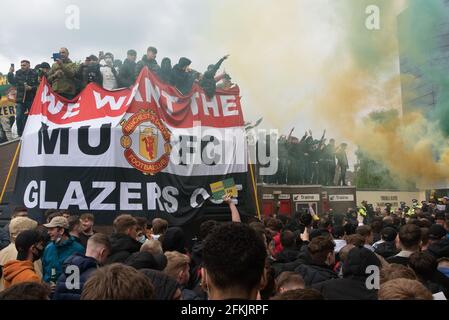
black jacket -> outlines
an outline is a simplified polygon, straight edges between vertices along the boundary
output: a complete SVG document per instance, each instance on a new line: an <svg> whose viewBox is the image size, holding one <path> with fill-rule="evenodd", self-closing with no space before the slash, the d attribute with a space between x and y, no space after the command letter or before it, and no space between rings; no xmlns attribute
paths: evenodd
<svg viewBox="0 0 449 320"><path fill-rule="evenodd" d="M100 65L97 63L92 63L88 65L83 63L78 70L76 77L77 81L78 82L80 87L79 90L81 90L85 88L88 84L92 82L96 83L101 86L102 86L103 78L100 69Z"/></svg>
<svg viewBox="0 0 449 320"><path fill-rule="evenodd" d="M37 73L32 69L26 70L28 71L23 71L20 69L16 71L15 75L9 72L7 78L9 83L15 86L17 91L16 98L16 102L21 103L24 101L33 101L39 83ZM33 88L29 91L25 91L25 83Z"/></svg>
<svg viewBox="0 0 449 320"><path fill-rule="evenodd" d="M121 84L124 87L129 87L133 85L135 81L136 77L136 63L133 61L126 59L125 60L123 64L120 68L118 76Z"/></svg>
<svg viewBox="0 0 449 320"><path fill-rule="evenodd" d="M198 240L198 241L194 243L191 254L192 266L200 266L202 263L202 253L204 245L202 240Z"/></svg>
<svg viewBox="0 0 449 320"><path fill-rule="evenodd" d="M374 289L372 290L367 289L365 282L366 278L364 277L356 277L350 276L350 277L339 279L333 279L318 283L312 286L314 288L320 291L323 296L325 300L377 300L377 290Z"/></svg>
<svg viewBox="0 0 449 320"><path fill-rule="evenodd" d="M175 293L178 288L180 288L176 280L170 277L164 273L160 271L149 269L141 269L140 271L146 275L151 281L154 287L154 295L153 300L172 300Z"/></svg>
<svg viewBox="0 0 449 320"><path fill-rule="evenodd" d="M205 93L208 98L212 98L215 94L216 88L216 84L215 77L216 73L220 67L225 58L221 58L215 65L208 67L208 70L203 74L203 78L200 82L200 86L204 89Z"/></svg>
<svg viewBox="0 0 449 320"><path fill-rule="evenodd" d="M129 256L125 262L125 264L131 266L136 269L145 269L162 270L165 268L161 266L160 266L153 255L151 253L147 252L135 252Z"/></svg>
<svg viewBox="0 0 449 320"><path fill-rule="evenodd" d="M171 77L171 83L178 89L180 93L184 95L188 94L191 90L194 82L195 80L194 74L190 72L186 72L183 70L177 65L175 65L172 70Z"/></svg>
<svg viewBox="0 0 449 320"><path fill-rule="evenodd" d="M85 233L81 232L80 231L79 237L79 241L86 249L87 247L87 243L89 239L92 235L86 235ZM95 230L94 233L96 233Z"/></svg>
<svg viewBox="0 0 449 320"><path fill-rule="evenodd" d="M307 287L311 287L313 285L327 280L334 279L338 278L338 276L330 267L326 265L306 264L300 264L295 270L295 272L299 273L303 278Z"/></svg>
<svg viewBox="0 0 449 320"><path fill-rule="evenodd" d="M71 256L65 260L63 267L63 274L59 277L53 297L54 300L79 300L82 292L83 287L85 283L88 279L91 274L98 268L98 263L94 258L90 257L77 253L76 253ZM66 284L67 276L74 275L73 270L67 269L72 266L79 267L80 277L79 289L69 289Z"/></svg>
<svg viewBox="0 0 449 320"><path fill-rule="evenodd" d="M123 234L114 234L110 237L111 245L111 253L107 261L109 263L121 262L124 263L132 253L140 251L141 243L127 235Z"/></svg>
<svg viewBox="0 0 449 320"><path fill-rule="evenodd" d="M325 299L338 300L377 300L377 290L367 288L366 281L368 274L366 273L368 266L375 266L380 267L381 263L375 254L366 248L361 247L357 247L350 250L348 256L343 265L343 279L334 279L320 283L314 286L313 287L319 290Z"/></svg>
<svg viewBox="0 0 449 320"><path fill-rule="evenodd" d="M375 254L376 253L380 255L384 258L388 258L397 254L399 251L396 246L394 241L386 241L376 246L375 250Z"/></svg>
<svg viewBox="0 0 449 320"><path fill-rule="evenodd" d="M295 249L289 248L284 248L284 250L279 253L275 256L277 262L280 263L287 263L292 262L298 259L300 255L300 251Z"/></svg>
<svg viewBox="0 0 449 320"><path fill-rule="evenodd" d="M201 270L203 260L202 259L202 253L204 245L202 240L197 240L199 241L195 242L192 248L191 253L190 274L189 281L187 285L188 288L194 288L200 284L200 268Z"/></svg>
<svg viewBox="0 0 449 320"><path fill-rule="evenodd" d="M432 243L428 246L427 251L430 253L438 259L444 257L449 257L449 241L448 237L443 239Z"/></svg>
<svg viewBox="0 0 449 320"><path fill-rule="evenodd" d="M274 271L276 277L285 271L295 271L295 269L299 266L303 264L311 264L312 262L310 254L308 250L307 245L305 245L300 248L298 256L296 260L289 262L274 261L272 264L272 267Z"/></svg>
<svg viewBox="0 0 449 320"><path fill-rule="evenodd" d="M169 84L173 85L171 77L172 71L171 63L170 60L165 61L163 60L161 64L161 68L158 75L159 75L160 80L161 80L166 83Z"/></svg>
<svg viewBox="0 0 449 320"><path fill-rule="evenodd" d="M180 93L184 95L188 94L191 90L196 77L199 74L196 72L185 72L185 67L189 66L191 62L188 58L181 57L178 63L172 69L170 79L170 83L177 88Z"/></svg>
<svg viewBox="0 0 449 320"><path fill-rule="evenodd" d="M392 263L401 264L405 266L408 266L409 262L409 257L402 257L398 256L394 255L396 256L392 256L386 259L387 262L391 264Z"/></svg>
<svg viewBox="0 0 449 320"><path fill-rule="evenodd" d="M160 240L162 244L162 247L164 252L169 251L177 251L181 253L186 253L186 240L185 235L183 231L180 227L170 227L161 238Z"/></svg>
<svg viewBox="0 0 449 320"><path fill-rule="evenodd" d="M140 61L136 64L135 71L135 78L137 78L141 70L146 66L152 71L158 74L160 70L160 67L155 59L153 60L149 60L145 54Z"/></svg>

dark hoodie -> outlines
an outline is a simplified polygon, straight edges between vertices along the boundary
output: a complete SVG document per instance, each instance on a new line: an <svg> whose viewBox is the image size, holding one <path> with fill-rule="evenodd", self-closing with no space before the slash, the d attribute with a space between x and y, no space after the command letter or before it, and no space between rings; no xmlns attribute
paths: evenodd
<svg viewBox="0 0 449 320"><path fill-rule="evenodd" d="M172 70L171 60L168 58L166 57L162 59L161 64L161 68L159 74L159 78L164 82L168 84L172 84L171 76Z"/></svg>
<svg viewBox="0 0 449 320"><path fill-rule="evenodd" d="M192 250L191 256L192 262L193 265L198 266L202 264L202 253L204 245L202 240L199 240L193 245Z"/></svg>
<svg viewBox="0 0 449 320"><path fill-rule="evenodd" d="M206 72L203 74L203 78L200 82L200 86L204 89L205 93L208 98L212 98L215 94L216 90L216 84L215 77L216 73L220 67L225 58L221 58L215 65L209 65Z"/></svg>
<svg viewBox="0 0 449 320"><path fill-rule="evenodd" d="M131 255L128 258L125 263L130 266L135 268L136 269L151 269L158 270L162 271L165 267L167 263L165 255L163 255L165 258L165 264L163 264L156 259L151 253L147 252L136 252Z"/></svg>
<svg viewBox="0 0 449 320"><path fill-rule="evenodd" d="M120 67L118 76L121 84L125 87L129 87L133 85L136 78L136 62L133 61L126 58L122 66Z"/></svg>
<svg viewBox="0 0 449 320"><path fill-rule="evenodd" d="M125 262L128 257L135 252L140 251L141 243L136 240L125 234L114 234L110 237L111 245L111 253L106 263Z"/></svg>
<svg viewBox="0 0 449 320"><path fill-rule="evenodd" d="M333 279L313 285L312 287L320 291L324 298L330 300L377 300L377 290L373 289L368 289L366 285L366 279L370 274L366 272L368 266L373 265L380 267L380 261L374 253L363 247L355 247L349 251L348 256L343 265L343 279Z"/></svg>
<svg viewBox="0 0 449 320"><path fill-rule="evenodd" d="M195 243L192 248L191 257L191 264L189 281L188 286L190 288L195 288L200 282L200 269L202 266L202 253L204 245L202 240L200 240Z"/></svg>
<svg viewBox="0 0 449 320"><path fill-rule="evenodd" d="M328 280L337 278L338 276L332 269L330 266L324 264L320 265L316 264L300 264L295 270L295 272L299 273L303 278L306 286L309 287L315 284Z"/></svg>
<svg viewBox="0 0 449 320"><path fill-rule="evenodd" d="M149 70L155 72L156 74L159 73L160 69L160 67L155 59L151 60L148 59L147 55L144 55L140 61L136 64L135 71L135 78L137 78L141 71L145 66L147 66Z"/></svg>
<svg viewBox="0 0 449 320"><path fill-rule="evenodd" d="M274 268L275 275L276 277L285 271L293 271L301 265L306 264L310 264L312 263L312 259L309 251L308 250L307 245L303 245L298 252L298 255L296 260L288 262L274 261L272 265L273 270Z"/></svg>
<svg viewBox="0 0 449 320"><path fill-rule="evenodd" d="M195 73L187 72L183 69L191 64L190 60L182 56L179 61L173 68L171 74L171 84L175 86L179 91L183 95L187 95L191 90L195 79L194 74Z"/></svg>
<svg viewBox="0 0 449 320"><path fill-rule="evenodd" d="M177 251L181 253L186 253L185 246L186 242L185 237L183 230L179 227L170 227L163 236L162 241L162 247L164 252L169 251Z"/></svg>
<svg viewBox="0 0 449 320"><path fill-rule="evenodd" d="M179 286L176 280L172 278L160 271L149 269L141 269L140 271L148 277L151 281L153 285L154 289L154 295L153 300L172 300L175 293Z"/></svg>
<svg viewBox="0 0 449 320"><path fill-rule="evenodd" d="M63 267L63 271L62 275L58 279L54 295L53 296L53 300L79 300L81 295L82 290L85 283L88 279L91 274L98 268L98 262L94 258L85 256L84 254L76 253L71 256L65 260ZM66 285L67 276L73 275L74 273L72 267L73 266L79 267L79 273L80 277L79 288L69 289Z"/></svg>
<svg viewBox="0 0 449 320"><path fill-rule="evenodd" d="M280 263L287 263L292 262L299 258L300 254L300 251L295 248L284 248L282 251L275 256L276 261Z"/></svg>

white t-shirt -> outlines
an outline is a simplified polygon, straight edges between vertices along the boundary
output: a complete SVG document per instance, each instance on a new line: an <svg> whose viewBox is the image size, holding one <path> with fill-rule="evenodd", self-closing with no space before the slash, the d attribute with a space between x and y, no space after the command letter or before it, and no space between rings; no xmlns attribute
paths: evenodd
<svg viewBox="0 0 449 320"><path fill-rule="evenodd" d="M334 252L337 253L345 246L347 245L346 241L342 239L334 239L335 245Z"/></svg>
<svg viewBox="0 0 449 320"><path fill-rule="evenodd" d="M103 79L103 88L108 90L112 90L117 89L118 86L117 81L111 69L111 67L105 65L100 67L100 71L102 75Z"/></svg>

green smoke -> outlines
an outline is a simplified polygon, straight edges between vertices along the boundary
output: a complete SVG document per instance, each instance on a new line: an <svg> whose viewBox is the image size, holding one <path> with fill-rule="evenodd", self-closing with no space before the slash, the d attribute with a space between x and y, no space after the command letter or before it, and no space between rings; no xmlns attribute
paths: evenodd
<svg viewBox="0 0 449 320"><path fill-rule="evenodd" d="M395 35L396 31L396 12L394 1L390 0L349 0L340 3L338 9L344 23L345 37L343 44L345 48L350 50L353 59L356 65L370 72L378 72L390 67L389 65L397 52ZM379 20L379 29L373 29L371 23L373 18ZM374 12L369 9L374 7L379 10Z"/></svg>
<svg viewBox="0 0 449 320"><path fill-rule="evenodd" d="M398 17L398 39L403 68L402 73L410 76L403 82L403 102L405 106L421 111L430 121L438 123L445 136L449 136L449 47L449 4L443 0L411 0L407 9Z"/></svg>

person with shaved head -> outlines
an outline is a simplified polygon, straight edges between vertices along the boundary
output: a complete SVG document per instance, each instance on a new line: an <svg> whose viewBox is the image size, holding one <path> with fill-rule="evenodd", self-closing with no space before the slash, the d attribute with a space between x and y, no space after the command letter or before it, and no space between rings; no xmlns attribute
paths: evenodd
<svg viewBox="0 0 449 320"><path fill-rule="evenodd" d="M71 100L77 95L75 78L77 74L78 70L78 66L69 59L69 52L67 48L63 47L59 51L59 53L55 57L55 62L52 66L48 78L48 80L52 86L53 91L66 99Z"/></svg>

